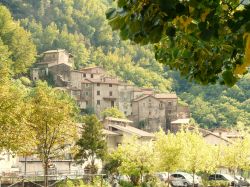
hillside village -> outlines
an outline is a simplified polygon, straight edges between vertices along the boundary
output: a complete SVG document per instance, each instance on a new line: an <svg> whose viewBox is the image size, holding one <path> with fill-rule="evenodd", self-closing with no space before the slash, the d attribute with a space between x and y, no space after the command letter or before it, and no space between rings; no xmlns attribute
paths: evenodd
<svg viewBox="0 0 250 187"><path fill-rule="evenodd" d="M184 105L178 103L178 96L174 93L160 93L156 92L152 89L146 88L140 88L122 81L117 77L110 76L102 67L89 67L78 70L73 70L73 56L65 50L53 50L44 52L41 56L41 59L37 62L31 70L31 79L35 81L40 79L52 81L54 85L57 89L63 90L70 94L76 101L82 112L92 109L100 119L104 126L103 133L106 137L107 144L109 152L117 148L122 142L130 137L136 136L143 142L153 140L155 135L152 133L157 131L161 128L166 131L170 131L176 133L182 125L191 130L195 129L190 123L190 114L188 106ZM3 153L0 162L3 166L0 171L5 172L18 172L33 173L43 170L42 163L36 156L22 157L11 157L9 153ZM200 133L202 134L206 142L211 145L230 144L240 136L237 131L232 132L224 129L215 129L211 131L205 129L199 128ZM57 170L72 171L83 169L84 167L75 164L70 154L65 152L64 159L60 160L52 160ZM111 117L102 118L101 113L105 108L116 107L126 115L127 119L122 119Z"/></svg>
<svg viewBox="0 0 250 187"><path fill-rule="evenodd" d="M250 1L172 1L167 3L164 1L94 0L0 0L0 187L33 187L37 186L46 187L126 187L130 186L141 187L181 187L209 187L250 186L250 75L249 71L250 59Z"/></svg>
<svg viewBox="0 0 250 187"><path fill-rule="evenodd" d="M31 77L34 81L39 79L48 80L49 77L57 88L66 90L77 102L82 111L92 109L100 119L101 117L101 112L110 107L116 107L126 115L126 117L134 122L134 126L150 132L154 132L161 128L165 130L170 130L171 121L190 117L189 109L187 105L179 104L177 95L174 93L159 93L150 88L139 88L133 85L120 80L118 77L110 76L102 67L87 67L80 70L74 70L73 67L74 62L73 60L73 56L65 50L60 49L56 50L47 51L42 54L39 62L37 62L31 70Z"/></svg>

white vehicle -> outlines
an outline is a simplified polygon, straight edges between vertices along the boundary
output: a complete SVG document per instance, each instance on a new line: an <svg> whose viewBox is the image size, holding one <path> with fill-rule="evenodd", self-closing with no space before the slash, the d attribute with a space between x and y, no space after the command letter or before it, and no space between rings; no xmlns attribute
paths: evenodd
<svg viewBox="0 0 250 187"><path fill-rule="evenodd" d="M157 172L156 174L155 172L155 176L160 179L160 180L165 182L166 181L168 180L168 172ZM170 176L169 175L169 177L170 177Z"/></svg>
<svg viewBox="0 0 250 187"><path fill-rule="evenodd" d="M183 186L187 187L188 186L192 186L193 184L193 178L191 174L183 172L176 172L169 175L171 176L170 181L171 179L171 184L174 186ZM200 185L199 184L198 176L197 176L195 177L194 178L194 185L196 186Z"/></svg>
<svg viewBox="0 0 250 187"><path fill-rule="evenodd" d="M210 175L208 179L211 181L215 181L213 180L220 181L227 181L229 182L231 186L236 186L240 185L238 184L239 182L230 175L228 174L224 174L216 173L218 174L214 174Z"/></svg>

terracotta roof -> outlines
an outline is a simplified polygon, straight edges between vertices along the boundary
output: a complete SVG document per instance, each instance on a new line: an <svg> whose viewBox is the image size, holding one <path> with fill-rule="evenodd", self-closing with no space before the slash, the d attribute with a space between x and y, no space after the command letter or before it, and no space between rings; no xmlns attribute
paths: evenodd
<svg viewBox="0 0 250 187"><path fill-rule="evenodd" d="M178 119L174 121L171 122L171 124L188 124L190 122L190 118L186 118L182 119Z"/></svg>
<svg viewBox="0 0 250 187"><path fill-rule="evenodd" d="M162 99L177 99L178 98L176 94L174 93L159 93L161 94L156 94L155 95L154 94L155 98Z"/></svg>
<svg viewBox="0 0 250 187"><path fill-rule="evenodd" d="M110 117L106 117L105 120L113 121L122 122L129 123L133 123L133 121L126 119L118 118Z"/></svg>
<svg viewBox="0 0 250 187"><path fill-rule="evenodd" d="M127 133L133 134L140 137L152 137L153 139L154 135L155 134L149 133L147 132L136 128L129 125L124 126L120 125L108 124L109 127L112 127L117 129L121 131L123 131Z"/></svg>

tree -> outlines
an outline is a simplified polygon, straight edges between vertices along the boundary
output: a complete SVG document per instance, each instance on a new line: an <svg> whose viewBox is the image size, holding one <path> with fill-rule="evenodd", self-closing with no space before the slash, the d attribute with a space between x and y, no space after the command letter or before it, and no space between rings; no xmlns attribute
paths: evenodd
<svg viewBox="0 0 250 187"><path fill-rule="evenodd" d="M232 173L233 171L234 178L236 173L239 169L244 169L248 170L249 169L250 161L249 157L250 153L249 149L250 147L250 142L249 135L247 135L242 138L240 138L233 142L229 145L224 147L222 158L223 158L223 166L227 167Z"/></svg>
<svg viewBox="0 0 250 187"><path fill-rule="evenodd" d="M116 107L110 107L112 108L108 108L103 111L102 112L101 114L103 118L109 117L122 118L122 119L126 118L124 113L121 111Z"/></svg>
<svg viewBox="0 0 250 187"><path fill-rule="evenodd" d="M8 46L11 61L9 61L9 63L10 69L13 74L14 75L18 75L18 74L27 72L28 68L32 65L35 60L36 50L34 45L31 40L31 35L20 26L18 22L14 22L8 9L0 4L0 18L1 22L0 29L0 38L4 45Z"/></svg>
<svg viewBox="0 0 250 187"><path fill-rule="evenodd" d="M183 148L185 151L185 156L184 154L185 159L185 163L184 167L186 171L191 172L193 176L193 187L194 185L194 176L197 172L204 171L208 171L208 162L212 160L213 155L211 153L212 149L210 149L209 145L206 144L204 139L201 135L197 130L193 131L183 131L181 135L182 139L185 140L185 144Z"/></svg>
<svg viewBox="0 0 250 187"><path fill-rule="evenodd" d="M64 93L58 90L49 87L46 83L42 82L37 82L36 87L31 90L28 101L30 105L30 115L28 120L29 124L29 132L35 135L33 137L33 142L35 143L35 147L30 147L30 151L37 154L40 158L44 166L45 184L46 187L48 186L48 181L47 179L49 163L51 159L56 158L64 154L63 150L71 145L77 136L77 128L75 122L76 113L77 111L74 103L70 97Z"/></svg>
<svg viewBox="0 0 250 187"><path fill-rule="evenodd" d="M90 172L93 173L96 171L95 166L95 160L98 159L102 159L102 160L106 157L107 147L105 137L103 134L103 126L95 115L91 115L87 116L84 116L83 119L82 129L81 136L79 140L77 140L76 145L78 149L76 154L74 158L79 162L77 163L83 163L88 160L90 160Z"/></svg>
<svg viewBox="0 0 250 187"><path fill-rule="evenodd" d="M118 166L118 171L122 174L127 175L129 176L131 181L134 185L138 185L142 181L142 177L146 174L152 173L154 170L155 156L154 158L153 146L152 142L144 142L134 137L134 138L128 140L122 144L118 146L117 150L111 153L111 158L112 156L113 160L117 160Z"/></svg>
<svg viewBox="0 0 250 187"><path fill-rule="evenodd" d="M0 93L0 151L5 150L14 153L22 152L28 144L29 145L32 138L32 134L27 129L27 118L29 113L29 109L24 101L27 93L26 93L25 89L13 81L7 80L3 81L0 81L0 88L1 92Z"/></svg>
<svg viewBox="0 0 250 187"><path fill-rule="evenodd" d="M129 39L142 45L150 43L155 44L155 55L157 60L173 69L179 70L181 74L185 76L190 80L195 80L200 83L205 84L218 82L231 86L245 73L247 72L247 68L250 64L250 18L249 13L250 9L250 5L242 4L246 1L212 1L208 0L202 1L193 0L189 1L167 1L163 0L151 1L141 1L117 0L117 8L111 8L105 13L113 30L120 30L120 35L123 40Z"/></svg>
<svg viewBox="0 0 250 187"><path fill-rule="evenodd" d="M157 164L157 170L160 171L167 171L168 173L173 172L182 168L184 162L185 163L186 162L184 158L185 153L183 148L185 143L182 138L184 137L180 136L180 135L179 131L176 135L174 134L169 132L166 134L161 130L155 135L156 141L154 142L155 152L158 161Z"/></svg>

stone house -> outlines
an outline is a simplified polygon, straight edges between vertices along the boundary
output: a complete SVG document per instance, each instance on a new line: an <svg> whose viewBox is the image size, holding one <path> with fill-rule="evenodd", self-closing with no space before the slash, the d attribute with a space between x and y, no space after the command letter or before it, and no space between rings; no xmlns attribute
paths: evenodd
<svg viewBox="0 0 250 187"><path fill-rule="evenodd" d="M173 119L176 119L177 115L177 103L178 99L176 95L177 94L168 94L164 93L166 94L143 95L137 98L132 101L132 117L133 121L135 121L137 126L146 130L152 132L159 130L160 127L164 130L165 130L169 129L170 123Z"/></svg>
<svg viewBox="0 0 250 187"><path fill-rule="evenodd" d="M34 64L34 66L31 70L31 76L32 80L44 79L49 81L53 81L56 85L61 86L67 86L67 85L70 80L70 73L73 67L73 56L65 50L61 49L57 49L59 50L53 50L47 51L43 53L42 54L39 61L38 62Z"/></svg>
<svg viewBox="0 0 250 187"><path fill-rule="evenodd" d="M94 111L100 119L101 115L101 112L107 108L116 107L124 113L127 117L135 122L134 126L142 128L149 131L155 131L159 129L159 127L163 128L164 130L169 129L170 123L173 119L189 116L188 108L179 108L177 94L162 93L155 94L153 89L149 88L139 88L119 80L118 77L111 77L102 67L88 67L77 70L73 70L73 56L64 50L51 50L43 53L41 59L34 66L31 71L31 76L33 80L49 78L52 78L55 86L65 88L70 95L76 100L79 106L82 111Z"/></svg>
<svg viewBox="0 0 250 187"><path fill-rule="evenodd" d="M122 144L124 140L134 137L137 137L139 141L141 141L145 142L150 141L154 139L154 134L150 133L134 127L132 125L133 123L134 122L126 119L122 119L110 117L106 117L103 121L104 129L104 134L106 134L106 138L109 152L117 148L119 144Z"/></svg>

